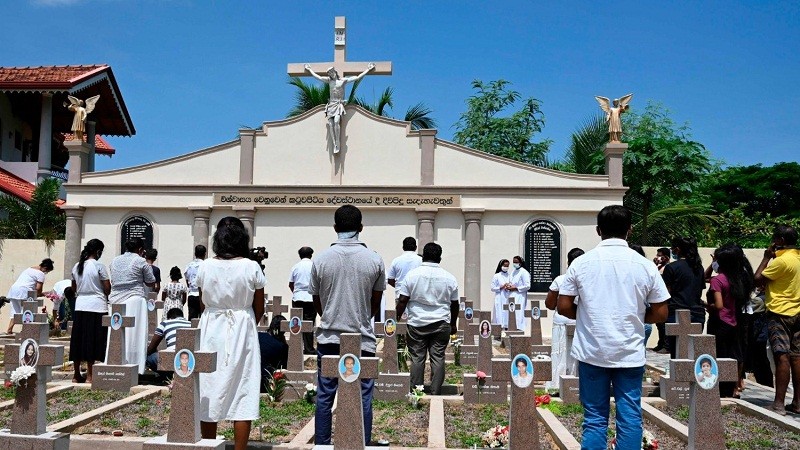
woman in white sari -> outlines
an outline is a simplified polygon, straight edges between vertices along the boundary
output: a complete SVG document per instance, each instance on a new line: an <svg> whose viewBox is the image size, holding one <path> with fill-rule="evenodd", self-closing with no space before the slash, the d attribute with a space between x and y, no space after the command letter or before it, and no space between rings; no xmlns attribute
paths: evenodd
<svg viewBox="0 0 800 450"><path fill-rule="evenodd" d="M521 256L514 256L512 264L513 268L510 272L510 284L509 289L510 293L509 298L513 298L516 304L517 311L525 311L527 308L527 293L531 285L531 280L530 275ZM517 313L516 317L517 330L525 330L525 315Z"/></svg>
<svg viewBox="0 0 800 450"><path fill-rule="evenodd" d="M495 274L492 279L491 284L491 290L495 295L495 299L493 315L493 323L501 325L504 329L508 329L508 312L504 310L504 305L508 304L508 300L511 293L509 289L511 279L509 272L510 261L506 259L502 259L498 264Z"/></svg>

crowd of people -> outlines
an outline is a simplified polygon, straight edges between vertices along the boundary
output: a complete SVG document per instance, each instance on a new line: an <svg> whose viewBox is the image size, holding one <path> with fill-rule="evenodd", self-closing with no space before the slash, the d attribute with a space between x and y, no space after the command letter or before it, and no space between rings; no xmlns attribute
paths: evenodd
<svg viewBox="0 0 800 450"><path fill-rule="evenodd" d="M640 401L646 342L655 323L659 341L654 350L676 356L675 338L666 336L662 324L675 322L677 310L689 310L691 321L707 326L707 332L716 336L716 356L739 361L739 382L718 383L722 396L736 396L744 387L745 370L753 371L760 383L772 385L771 359L775 366L775 413L800 413L800 260L797 231L787 226L778 227L760 264L754 271L741 247L731 243L716 248L705 268L693 237L676 237L669 248L659 248L654 260L647 260L641 247L626 242L631 230L631 213L625 207L613 205L598 212L597 231L601 241L593 250L570 249L566 273L553 279L544 304L554 311L552 339L553 381L561 374L579 374L581 399L585 409L584 440L588 447L605 447L610 395L615 397L617 412L617 441L620 448L634 448L643 433ZM258 333L255 319L264 316L264 267L249 258L249 233L239 219L227 216L218 222L212 241L213 258L207 258L205 245L197 245L187 269L170 268L169 281L162 284L155 249L144 249L140 238L126 241L124 254L115 257L107 267L99 261L105 245L98 239L88 240L62 292L74 294L70 351L75 383L90 382L94 362L106 360L108 331L101 323L111 304L125 305L125 315L135 317L135 325L126 328L125 362L158 372L157 350L162 341L174 350L177 329L191 327L191 319L200 318L201 350L217 352L217 371L200 375L201 427L203 437L214 438L219 420L233 420L236 449L245 448L251 421L257 419L263 371L286 367L287 345L281 326L284 316L273 317L267 332ZM358 333L361 337L361 357L375 356L377 340L372 323L381 319L381 300L387 284L395 287L397 317L407 320L407 344L411 359L411 385L424 385L425 363L431 361L430 394L439 394L444 381L444 352L457 328L459 290L456 278L441 266L443 248L428 242L419 255L414 237L403 239L402 252L385 270L382 258L358 238L363 228L361 210L346 204L334 212L335 242L316 256L310 247L302 247L288 280L293 307L303 309L303 320L318 322L314 333L303 332L303 353L318 355L316 426L315 443L325 445L331 443L332 409L339 379L322 376L321 362L324 355L339 355L341 333ZM509 304L525 311L531 279L522 256L500 260L490 286L495 296L492 322L507 329ZM31 289L41 295L45 275L53 269L53 262L48 259L24 271L8 293L15 314L23 313L21 303ZM147 295L151 292L160 292L164 303L164 321L147 337ZM371 442L373 380L361 379L365 442ZM717 383L706 362L697 382ZM784 404L789 379L795 381L792 403ZM517 329L525 329L524 314L517 314ZM575 325L574 337L570 343L565 327Z"/></svg>

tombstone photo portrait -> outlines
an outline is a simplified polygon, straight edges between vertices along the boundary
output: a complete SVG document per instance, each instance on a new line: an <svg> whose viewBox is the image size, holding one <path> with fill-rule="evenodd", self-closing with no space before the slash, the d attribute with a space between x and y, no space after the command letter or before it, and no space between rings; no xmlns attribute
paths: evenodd
<svg viewBox="0 0 800 450"><path fill-rule="evenodd" d="M24 310L22 320L23 324L32 323L34 317L33 312L29 310Z"/></svg>
<svg viewBox="0 0 800 450"><path fill-rule="evenodd" d="M181 349L176 355L174 361L175 373L179 376L184 378L190 376L193 372L195 365L195 359L193 354L190 350L186 349Z"/></svg>
<svg viewBox="0 0 800 450"><path fill-rule="evenodd" d="M148 311L154 311L156 306L154 300L151 299L147 301L147 307Z"/></svg>
<svg viewBox="0 0 800 450"><path fill-rule="evenodd" d="M117 313L112 314L111 324L111 328L114 330L119 330L122 324L122 318L121 314Z"/></svg>
<svg viewBox="0 0 800 450"><path fill-rule="evenodd" d="M531 317L535 320L539 320L541 315L541 313L539 307L534 307L533 309L532 307L532 312Z"/></svg>
<svg viewBox="0 0 800 450"><path fill-rule="evenodd" d="M488 338L491 332L491 326L488 320L485 320L480 323L480 336L483 338Z"/></svg>
<svg viewBox="0 0 800 450"><path fill-rule="evenodd" d="M386 336L393 336L396 330L396 321L392 319L387 319L384 327Z"/></svg>
<svg viewBox="0 0 800 450"><path fill-rule="evenodd" d="M528 387L531 383L533 379L533 365L529 357L524 354L517 354L512 361L511 372L513 382L517 387L524 388Z"/></svg>
<svg viewBox="0 0 800 450"><path fill-rule="evenodd" d="M298 334L301 330L301 322L299 317L295 316L290 319L290 332L293 334Z"/></svg>
<svg viewBox="0 0 800 450"><path fill-rule="evenodd" d="M35 367L38 361L39 351L37 342L33 339L26 339L20 346L21 352L19 360L19 364L26 366Z"/></svg>
<svg viewBox="0 0 800 450"><path fill-rule="evenodd" d="M466 320L472 320L474 316L473 308L472 307L469 307L465 308L464 316Z"/></svg>
<svg viewBox="0 0 800 450"><path fill-rule="evenodd" d="M703 354L696 360L694 369L699 387L706 389L712 389L716 384L719 372L716 360L708 354Z"/></svg>
<svg viewBox="0 0 800 450"><path fill-rule="evenodd" d="M508 305L508 311L511 312L515 311L516 307L516 303L514 302L509 302Z"/></svg>
<svg viewBox="0 0 800 450"><path fill-rule="evenodd" d="M360 372L360 363L358 359L354 354L349 353L341 356L339 363L339 371L341 379L346 382L350 383L358 379Z"/></svg>

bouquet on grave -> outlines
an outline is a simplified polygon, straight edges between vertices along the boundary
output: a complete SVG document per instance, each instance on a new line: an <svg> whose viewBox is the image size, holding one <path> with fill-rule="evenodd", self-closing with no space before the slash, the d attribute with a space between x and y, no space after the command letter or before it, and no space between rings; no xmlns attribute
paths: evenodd
<svg viewBox="0 0 800 450"><path fill-rule="evenodd" d="M10 381L15 386L22 386L23 382L27 383L27 379L32 375L36 373L36 369L34 367L25 365L21 365L14 370L11 374Z"/></svg>
<svg viewBox="0 0 800 450"><path fill-rule="evenodd" d="M270 402L279 402L282 400L286 384L286 377L282 370L278 369L271 374L267 373L267 378L265 381L265 391Z"/></svg>
<svg viewBox="0 0 800 450"><path fill-rule="evenodd" d="M412 388L411 393L407 394L410 402L414 408L418 408L419 404L419 400L425 395L424 390L424 385L417 385Z"/></svg>
<svg viewBox="0 0 800 450"><path fill-rule="evenodd" d="M649 430L643 430L641 450L657 450L659 447L659 442ZM615 431L609 430L612 436L611 441L611 446L612 450L616 450L616 443L617 443Z"/></svg>
<svg viewBox="0 0 800 450"><path fill-rule="evenodd" d="M456 336L458 335L451 335L451 345L453 346L454 362L456 366L461 366L461 347L464 341Z"/></svg>
<svg viewBox="0 0 800 450"><path fill-rule="evenodd" d="M314 402L314 398L317 394L317 387L313 384L308 382L305 386L304 400L309 403L313 403Z"/></svg>
<svg viewBox="0 0 800 450"><path fill-rule="evenodd" d="M499 448L507 446L509 438L509 426L502 426L498 425L483 433L481 440L483 446L490 448Z"/></svg>

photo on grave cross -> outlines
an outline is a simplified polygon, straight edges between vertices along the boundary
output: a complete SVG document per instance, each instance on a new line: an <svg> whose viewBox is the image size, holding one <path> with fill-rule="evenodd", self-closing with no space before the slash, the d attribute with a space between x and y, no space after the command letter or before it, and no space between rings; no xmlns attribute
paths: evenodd
<svg viewBox="0 0 800 450"><path fill-rule="evenodd" d="M114 330L119 330L122 325L122 317L120 313L113 313L111 319L111 328Z"/></svg>
<svg viewBox="0 0 800 450"><path fill-rule="evenodd" d="M392 319L387 319L384 326L385 336L389 337L393 336L396 330L396 321Z"/></svg>
<svg viewBox="0 0 800 450"><path fill-rule="evenodd" d="M297 334L301 331L301 327L300 318L297 316L292 316L290 320L290 325L289 329L292 334Z"/></svg>
<svg viewBox="0 0 800 450"><path fill-rule="evenodd" d="M696 359L695 364L694 371L696 375L698 385L704 389L712 389L717 385L719 370L716 360L710 354L703 354Z"/></svg>
<svg viewBox="0 0 800 450"><path fill-rule="evenodd" d="M35 367L38 361L39 354L39 350L37 342L33 339L29 338L22 342L19 348L24 350L20 353L19 364L23 366Z"/></svg>
<svg viewBox="0 0 800 450"><path fill-rule="evenodd" d="M524 388L528 387L533 380L533 364L527 354L518 354L512 359L511 372L511 377L513 382L517 387Z"/></svg>
<svg viewBox="0 0 800 450"><path fill-rule="evenodd" d="M150 299L148 300L147 301L147 310L151 312L155 310L156 304L155 306L155 301L151 299Z"/></svg>
<svg viewBox="0 0 800 450"><path fill-rule="evenodd" d="M491 326L489 322L490 321L485 320L480 323L480 334L481 338L487 338L490 336L491 332Z"/></svg>
<svg viewBox="0 0 800 450"><path fill-rule="evenodd" d="M175 373L179 376L183 378L189 377L193 373L195 366L195 358L193 352L187 349L182 349L176 353L174 360Z"/></svg>
<svg viewBox="0 0 800 450"><path fill-rule="evenodd" d="M23 313L22 323L24 324L33 323L33 320L34 316L32 311L30 310L25 310Z"/></svg>
<svg viewBox="0 0 800 450"><path fill-rule="evenodd" d="M354 354L350 353L341 356L339 362L339 373L342 380L348 383L352 383L358 379L360 372L360 361Z"/></svg>
<svg viewBox="0 0 800 450"><path fill-rule="evenodd" d="M466 320L472 320L473 318L474 313L473 308L469 307L468 307L466 308L465 309L464 316Z"/></svg>
<svg viewBox="0 0 800 450"><path fill-rule="evenodd" d="M531 317L535 320L539 320L541 315L540 308L538 307L534 307L532 310L532 312Z"/></svg>

